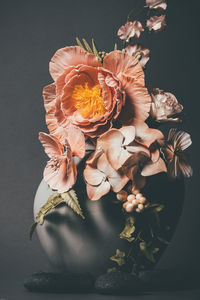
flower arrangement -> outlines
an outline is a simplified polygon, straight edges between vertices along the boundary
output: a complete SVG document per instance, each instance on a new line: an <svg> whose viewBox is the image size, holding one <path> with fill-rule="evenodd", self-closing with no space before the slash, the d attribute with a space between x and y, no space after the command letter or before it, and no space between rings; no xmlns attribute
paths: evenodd
<svg viewBox="0 0 200 300"><path fill-rule="evenodd" d="M156 33L161 31L166 27L165 14L167 4L165 0L147 0L141 11L147 16L146 25L133 17L131 22L132 10L128 15L126 24L120 27L117 34L122 41L122 47L119 51L117 44L112 52L98 51L93 39L91 47L84 38L82 42L77 38L77 46L70 46L57 50L50 62L49 68L53 83L44 87L43 94L47 125L49 133L40 133L39 138L49 159L44 171L44 180L55 192L41 209L31 230L31 236L37 224L43 225L45 216L51 209L64 202L84 219L84 214L81 209L77 195L73 188L77 179L77 174L83 174L88 198L92 201L99 201L104 196L112 191L125 216L125 226L120 235L120 239L125 239L137 249L135 256L132 261L134 273L145 263L138 264L137 256L143 253L146 259L154 263L154 254L160 250L150 239L145 240L143 233L144 221L143 214L154 212L159 219L159 212L165 208L159 203L151 203L143 192L148 177L163 172L167 173L170 178L187 177L192 176L192 170L183 151L190 146L192 142L189 134L178 129L171 127L167 139L158 127L163 123L181 124L183 107L172 93L166 92L157 88L146 87L144 71L150 56L150 50L135 42L146 29ZM118 249L110 259L117 264L111 271L126 264L126 254ZM156 238L162 243L168 243L159 233ZM81 161L84 161L84 168L79 167ZM138 222L138 218L143 221Z"/></svg>

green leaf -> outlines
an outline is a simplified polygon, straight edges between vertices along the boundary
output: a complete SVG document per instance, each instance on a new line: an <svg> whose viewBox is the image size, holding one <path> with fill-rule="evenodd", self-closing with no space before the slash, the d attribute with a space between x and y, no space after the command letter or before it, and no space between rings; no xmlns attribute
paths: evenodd
<svg viewBox="0 0 200 300"><path fill-rule="evenodd" d="M89 53L93 53L92 49L91 48L87 42L86 39L83 38L82 40L83 40L84 45L86 49Z"/></svg>
<svg viewBox="0 0 200 300"><path fill-rule="evenodd" d="M32 240L32 237L35 230L38 224L36 221L35 224L34 222L30 228L29 235L29 239Z"/></svg>
<svg viewBox="0 0 200 300"><path fill-rule="evenodd" d="M119 266L121 266L125 264L125 258L124 260L125 254L124 252L119 250L118 248L116 251L116 254L115 255L110 257L111 260L116 262Z"/></svg>
<svg viewBox="0 0 200 300"><path fill-rule="evenodd" d="M77 45L81 47L85 50L85 49L78 37L76 37L76 39Z"/></svg>
<svg viewBox="0 0 200 300"><path fill-rule="evenodd" d="M135 238L131 236L134 231L135 231L135 227L134 225L135 221L133 216L131 215L130 215L126 217L125 222L125 227L121 233L120 232L120 237L121 239L125 239L130 242L131 242L136 239Z"/></svg>

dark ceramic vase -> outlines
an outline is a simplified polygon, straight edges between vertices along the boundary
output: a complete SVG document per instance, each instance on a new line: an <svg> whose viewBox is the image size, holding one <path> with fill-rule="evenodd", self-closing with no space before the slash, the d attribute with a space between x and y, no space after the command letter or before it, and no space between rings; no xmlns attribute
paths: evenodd
<svg viewBox="0 0 200 300"><path fill-rule="evenodd" d="M111 193L97 201L91 201L87 198L84 181L78 178L75 188L85 219L73 212L71 208L64 204L48 213L42 226L37 226L37 232L42 246L50 261L56 271L61 271L66 270L74 272L89 272L97 276L105 272L111 265L110 257L115 254L116 249L121 249L126 252L131 247L128 241L120 239L119 236L124 227L124 215L122 211L121 204L115 204L116 200L115 195ZM181 180L170 181L166 174L162 173L157 175L149 177L147 183L145 192L149 201L159 201L165 205L165 210L162 215L161 222L170 228L168 239L171 239L178 222L182 209L184 198L184 182ZM43 180L36 193L34 204L34 216L36 216L39 210L46 202L48 198L53 192ZM165 244L155 258L157 263L166 247Z"/></svg>

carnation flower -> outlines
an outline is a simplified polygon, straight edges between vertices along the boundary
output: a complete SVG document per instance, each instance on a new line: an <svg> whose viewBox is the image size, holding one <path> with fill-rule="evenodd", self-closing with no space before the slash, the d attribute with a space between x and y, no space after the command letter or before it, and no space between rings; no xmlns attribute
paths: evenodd
<svg viewBox="0 0 200 300"><path fill-rule="evenodd" d="M128 45L125 49L126 53L127 53L132 56L138 59L142 67L146 67L145 66L149 60L150 50L146 48L139 44L136 44L132 45Z"/></svg>
<svg viewBox="0 0 200 300"><path fill-rule="evenodd" d="M192 143L190 135L188 133L181 131L176 130L178 129L172 128L169 132L168 138L166 144L162 147L162 151L165 159L167 163L167 167L169 175L174 178L179 177L182 175L186 177L191 177L192 175L192 169L190 165L189 165L187 161L187 157L184 155L183 151L191 145Z"/></svg>
<svg viewBox="0 0 200 300"><path fill-rule="evenodd" d="M182 121L180 119L176 117L174 118L173 116L178 114L182 112L183 108L184 107L180 104L179 104L175 96L171 93L167 93L157 88L152 90L150 94L152 99L152 101L150 113L151 117L157 121L162 122L172 121L173 122L178 122Z"/></svg>
<svg viewBox="0 0 200 300"><path fill-rule="evenodd" d="M167 6L166 0L146 0L146 4L148 8L149 7L151 9L159 9L166 10Z"/></svg>
<svg viewBox="0 0 200 300"><path fill-rule="evenodd" d="M142 25L139 21L135 21L133 22L129 22L119 28L117 35L118 35L120 39L125 40L127 42L129 42L130 38L137 37L135 38L139 38L142 31L144 31L144 29Z"/></svg>
<svg viewBox="0 0 200 300"><path fill-rule="evenodd" d="M131 115L143 120L147 118L149 114L151 99L145 86L144 79L144 74L140 64L134 57L120 51L113 51L106 55L102 66L95 55L88 52L78 46L59 49L54 55L50 63L50 72L55 82L45 87L43 93L45 109L46 109L46 120L48 128L51 134L55 135L63 144L65 142L68 127L72 125L77 127L87 136L94 138L102 134L112 127L113 121L117 119L124 105L125 105L125 112L131 108ZM126 112L123 117L127 119ZM125 95L127 96L125 104Z"/></svg>
<svg viewBox="0 0 200 300"><path fill-rule="evenodd" d="M152 30L157 33L163 30L166 25L165 19L165 15L160 15L162 16L155 16L151 17L148 21L147 19L147 25L146 25L150 31Z"/></svg>
<svg viewBox="0 0 200 300"><path fill-rule="evenodd" d="M118 172L112 168L107 159L105 154L103 153L97 160L95 166L96 167L91 167L88 163L84 171L84 176L87 183L87 193L90 200L97 200L99 199L106 194L112 189L114 192L118 192L126 185L129 180L125 175L120 172Z"/></svg>

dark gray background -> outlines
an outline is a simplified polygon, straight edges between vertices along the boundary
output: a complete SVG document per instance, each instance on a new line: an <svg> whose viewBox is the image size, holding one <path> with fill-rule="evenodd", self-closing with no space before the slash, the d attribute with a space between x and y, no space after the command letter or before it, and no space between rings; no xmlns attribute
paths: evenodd
<svg viewBox="0 0 200 300"><path fill-rule="evenodd" d="M31 243L28 238L29 228L33 221L32 210L34 196L38 185L42 178L42 173L47 159L37 138L39 131L46 131L44 108L41 95L43 87L52 82L48 69L49 60L56 50L62 47L75 44L75 36L84 37L89 40L94 37L99 48L108 51L113 49L114 42L120 42L116 36L117 29L125 22L127 14L134 6L134 0L119 1L113 0L77 0L9 1L0 1L0 126L1 130L0 147L1 200L0 213L0 292L0 298L13 299L22 299L22 296L13 297L14 286L13 282L17 279L20 283L28 275L36 271L47 269L48 265L46 258L35 235ZM164 32L158 35L146 34L143 38L143 44L151 49L151 58L146 71L147 83L174 93L185 108L188 118L183 127L187 131L192 135L193 144L190 150L191 161L194 171L194 177L186 182L186 192L184 210L172 243L168 248L160 263L160 267L167 268L184 269L186 273L191 269L198 269L200 265L199 257L200 245L199 231L200 225L199 178L199 100L199 23L198 19L200 6L199 1L175 0L168 0L168 26ZM19 283L16 289L23 289ZM25 299L29 299L30 295L26 294ZM182 300L184 295L179 295Z"/></svg>

